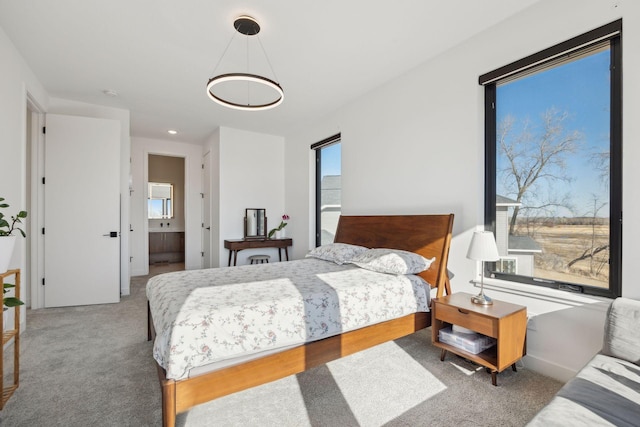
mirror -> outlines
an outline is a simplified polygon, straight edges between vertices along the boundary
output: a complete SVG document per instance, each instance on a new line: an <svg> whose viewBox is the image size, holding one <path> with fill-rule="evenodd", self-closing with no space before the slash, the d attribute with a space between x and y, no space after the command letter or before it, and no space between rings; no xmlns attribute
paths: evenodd
<svg viewBox="0 0 640 427"><path fill-rule="evenodd" d="M247 239L262 239L266 238L267 226L266 209L246 208L244 230L245 228L244 237Z"/></svg>
<svg viewBox="0 0 640 427"><path fill-rule="evenodd" d="M166 219L173 218L173 185L169 183L163 183L149 182L148 195L148 219Z"/></svg>

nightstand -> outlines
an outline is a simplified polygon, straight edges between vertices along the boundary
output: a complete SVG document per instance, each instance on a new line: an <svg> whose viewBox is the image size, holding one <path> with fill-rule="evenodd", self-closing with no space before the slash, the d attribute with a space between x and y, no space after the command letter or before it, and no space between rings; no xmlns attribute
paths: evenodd
<svg viewBox="0 0 640 427"><path fill-rule="evenodd" d="M497 386L497 374L510 366L516 371L515 363L526 354L526 330L527 320L526 307L493 299L493 305L483 306L471 302L472 295L467 293L455 293L432 300L432 341L435 346L441 348L441 360L444 361L447 350L485 367L491 372L493 385ZM451 325L457 325L496 339L496 345L480 353L476 354L443 342L439 341L439 331Z"/></svg>

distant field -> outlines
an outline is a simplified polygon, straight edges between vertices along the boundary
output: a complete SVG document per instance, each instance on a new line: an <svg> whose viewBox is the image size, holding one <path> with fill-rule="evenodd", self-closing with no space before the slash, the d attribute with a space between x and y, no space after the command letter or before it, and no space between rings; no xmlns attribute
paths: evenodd
<svg viewBox="0 0 640 427"><path fill-rule="evenodd" d="M536 276L546 279L588 284L593 286L608 287L609 273L608 261L609 251L603 251L596 255L593 260L585 259L574 264L571 268L566 267L569 262L581 256L585 250L607 244L609 237L609 225L598 225L594 227L590 225L560 225L550 226L540 225L535 228L533 238L542 248L543 254L535 257Z"/></svg>

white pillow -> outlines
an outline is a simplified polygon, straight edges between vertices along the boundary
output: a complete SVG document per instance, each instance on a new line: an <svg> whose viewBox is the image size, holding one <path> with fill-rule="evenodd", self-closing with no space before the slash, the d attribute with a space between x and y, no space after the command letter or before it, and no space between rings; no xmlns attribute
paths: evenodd
<svg viewBox="0 0 640 427"><path fill-rule="evenodd" d="M354 257L368 249L368 248L361 246L342 243L332 243L324 245L315 248L306 255L306 257L320 259L333 262L339 265L350 262Z"/></svg>
<svg viewBox="0 0 640 427"><path fill-rule="evenodd" d="M358 255L351 260L352 263L362 268L377 272L395 274L417 274L428 269L437 258L427 259L418 254L411 252L402 250L381 248L371 249Z"/></svg>

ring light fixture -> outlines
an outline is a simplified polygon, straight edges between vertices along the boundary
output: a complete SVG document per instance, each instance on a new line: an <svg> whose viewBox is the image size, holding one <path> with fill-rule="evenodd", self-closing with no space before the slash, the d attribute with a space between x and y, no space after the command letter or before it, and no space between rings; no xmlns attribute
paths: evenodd
<svg viewBox="0 0 640 427"><path fill-rule="evenodd" d="M284 93L282 87L275 80L259 75L246 72L238 72L236 73L227 73L216 76L210 79L207 84L207 95L215 102L223 106L234 109L248 111L255 111L271 109L281 104L284 98ZM235 102L224 96L215 92L216 86L224 83L244 83L241 85L234 85L241 89L244 87L248 88L249 84L258 84L274 91L275 96L274 100L265 102L255 103L251 103L247 95L247 103ZM240 16L234 22L234 27L236 31L248 37L257 35L260 31L260 27L258 23L254 18L247 16ZM260 44L264 54L272 73L275 74L261 43ZM218 63L218 65L222 62L232 40L232 38ZM247 58L248 56L248 46L247 48Z"/></svg>

